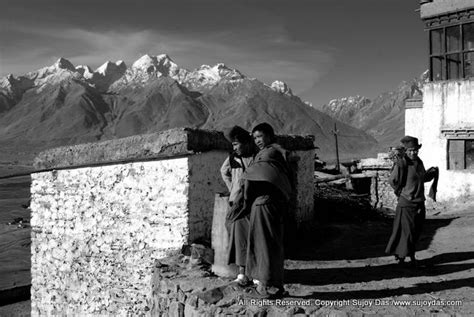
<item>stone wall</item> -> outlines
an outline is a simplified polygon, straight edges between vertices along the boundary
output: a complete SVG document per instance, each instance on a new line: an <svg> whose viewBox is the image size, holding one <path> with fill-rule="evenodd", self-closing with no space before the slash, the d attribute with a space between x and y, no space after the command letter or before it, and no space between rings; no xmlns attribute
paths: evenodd
<svg viewBox="0 0 474 317"><path fill-rule="evenodd" d="M390 171L388 170L382 169L368 173L366 173L372 177L371 188L371 204L374 208L379 209L388 209L394 211L396 207L397 203L397 198L388 182L388 179L390 175Z"/></svg>
<svg viewBox="0 0 474 317"><path fill-rule="evenodd" d="M187 197L189 189L187 157L170 160L116 165L39 173L32 176L32 212L32 285L31 294L33 315L78 314L135 314L144 312L149 308L150 278L154 261L180 249L187 240L189 232ZM164 174L168 178L163 182Z"/></svg>
<svg viewBox="0 0 474 317"><path fill-rule="evenodd" d="M295 151L294 155L296 158L296 164L293 164L293 168L296 170L297 178L296 182L297 190L296 198L297 200L295 214L295 221L297 226L300 226L302 223L313 220L314 216L314 189L313 185L314 169L314 160L315 150L307 150L305 151Z"/></svg>
<svg viewBox="0 0 474 317"><path fill-rule="evenodd" d="M32 227L32 315L77 314L145 314L150 308L152 269L156 260L181 250L182 246L198 238L209 239L212 215L213 204L206 196L213 197L214 192L225 190L217 166L222 163L230 146L221 133L188 129L176 129L160 133L84 145L58 148L41 153L36 159L36 168L44 171L33 174L31 191ZM205 164L197 165L201 161L214 168L204 168Z"/></svg>
<svg viewBox="0 0 474 317"><path fill-rule="evenodd" d="M378 209L386 209L394 211L397 203L397 198L388 182L388 181L393 163L389 158L388 153L378 153L377 158L362 159L358 165L358 167L367 177L371 177L371 186L370 190L372 207Z"/></svg>
<svg viewBox="0 0 474 317"><path fill-rule="evenodd" d="M40 172L32 174L31 200L32 220L32 289L32 315L53 315L57 314L78 315L91 314L114 315L149 315L154 308L152 275L156 260L178 253L184 246L198 239L210 240L215 193L226 191L219 170L230 148L222 133L189 129L175 129L154 134L49 150L37 156L35 166ZM312 216L312 183L314 148L312 138L288 137L289 150L296 151L298 175L298 199L296 216L301 222Z"/></svg>

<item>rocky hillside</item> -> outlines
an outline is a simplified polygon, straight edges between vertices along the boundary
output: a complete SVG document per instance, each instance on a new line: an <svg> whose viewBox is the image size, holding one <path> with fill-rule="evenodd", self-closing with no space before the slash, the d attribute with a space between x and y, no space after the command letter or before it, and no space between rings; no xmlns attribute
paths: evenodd
<svg viewBox="0 0 474 317"><path fill-rule="evenodd" d="M373 100L360 96L350 97L331 100L328 104L316 108L334 117L339 120L364 131L378 140L378 149L383 150L392 145L397 145L404 134L404 107L406 99L421 97L421 87L428 77L428 72L424 72L419 78L409 81L401 83L394 91L383 93Z"/></svg>
<svg viewBox="0 0 474 317"><path fill-rule="evenodd" d="M333 118L309 106L296 96L285 83L277 81L269 86L256 79L248 78L239 71L220 64L213 66L204 65L192 71L179 67L166 55L151 56L146 55L127 67L123 61L105 63L93 72L90 67L82 65L76 67L64 58L59 59L54 65L16 77L10 75L0 79L0 144L4 150L2 161L9 153L21 160L34 152L48 147L122 137L185 126L222 130L237 124L249 129L256 124L265 121L273 125L278 134L314 134L321 157L330 157L334 155L333 137L331 133L334 123ZM367 133L338 121L338 130L351 137L340 142L340 151L344 155L353 157L365 153L376 144L376 140Z"/></svg>

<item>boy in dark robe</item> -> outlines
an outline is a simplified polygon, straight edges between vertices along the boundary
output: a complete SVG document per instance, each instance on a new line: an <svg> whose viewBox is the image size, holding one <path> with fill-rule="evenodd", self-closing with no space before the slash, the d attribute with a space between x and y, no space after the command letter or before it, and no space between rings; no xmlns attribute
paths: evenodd
<svg viewBox="0 0 474 317"><path fill-rule="evenodd" d="M252 277L257 285L255 296L263 298L273 296L280 296L284 294L283 279L284 260L283 239L283 221L293 189L290 181L291 175L287 159L289 153L276 143L273 129L268 123L263 123L256 126L252 131L255 143L259 150L253 162L243 175L244 182L244 197L243 210L250 210L250 217L246 267L248 275Z"/></svg>
<svg viewBox="0 0 474 317"><path fill-rule="evenodd" d="M436 186L438 171L437 167L430 168L427 173L424 167L422 160L417 156L421 145L416 137L406 136L400 140L405 149L405 155L397 160L389 178L389 182L394 190L398 200L392 233L387 246L385 252L389 254L394 254L400 264L404 263L405 257L409 256L411 260L412 265L416 266L415 247L420 235L426 214L425 206L424 183L429 181L435 178L434 187ZM430 198L436 189L432 186L430 193Z"/></svg>
<svg viewBox="0 0 474 317"><path fill-rule="evenodd" d="M251 282L245 274L249 219L249 214L235 214L235 209L232 208L238 196L242 196L243 184L242 175L253 160L256 150L249 132L238 126L234 126L229 132L227 136L233 147L233 151L224 162L221 168L221 175L230 193L229 200L229 209L226 218L226 225L229 235L228 258L228 264L236 264L239 268L239 273L235 281L242 285L246 285Z"/></svg>

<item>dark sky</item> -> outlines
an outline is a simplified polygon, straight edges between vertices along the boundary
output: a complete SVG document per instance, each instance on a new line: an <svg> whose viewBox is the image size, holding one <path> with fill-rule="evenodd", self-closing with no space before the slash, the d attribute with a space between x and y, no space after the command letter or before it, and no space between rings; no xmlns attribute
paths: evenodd
<svg viewBox="0 0 474 317"><path fill-rule="evenodd" d="M146 53L153 55L166 53L180 66L193 70L203 64L213 65L219 62L238 69L248 76L257 78L267 83L279 80L286 81L297 95L314 104L327 103L330 99L358 94L371 98L382 92L394 89L401 81L417 77L427 68L426 37L417 9L419 1L410 0L173 0L0 0L0 77L10 73L18 75L52 64L60 57L65 57L76 65L88 65L95 69L106 61L124 60L129 65Z"/></svg>

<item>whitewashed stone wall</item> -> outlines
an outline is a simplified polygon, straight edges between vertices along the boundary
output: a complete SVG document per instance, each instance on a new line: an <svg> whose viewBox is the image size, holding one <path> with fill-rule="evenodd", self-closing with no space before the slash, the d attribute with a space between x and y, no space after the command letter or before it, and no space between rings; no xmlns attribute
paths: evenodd
<svg viewBox="0 0 474 317"><path fill-rule="evenodd" d="M191 231L193 237L198 237L203 227L210 227L211 218L206 215L193 219L199 213L187 198L196 195L189 192L212 193L220 186L214 183L217 173L209 170L206 176L213 179L210 185L207 178L199 180L200 171L190 176L189 167L195 164L192 158L179 158L157 161L75 169L33 174L32 183L32 311L33 315L76 314L144 314L151 308L150 304L152 268L156 260L179 250L189 241ZM207 164L215 165L222 155L207 154ZM199 204L200 210L212 210L213 206L206 200ZM190 187L190 178L197 181Z"/></svg>
<svg viewBox="0 0 474 317"><path fill-rule="evenodd" d="M188 129L175 129L156 134L48 150L37 157L37 168L59 169L33 174L31 191L32 229L32 286L31 291L32 315L150 315L153 309L152 282L153 267L157 260L180 251L183 246L200 238L210 240L215 193L227 190L220 176L220 167L228 153L224 150L228 146L217 133ZM299 222L313 218L313 191L312 177L314 170L312 140L302 140L303 147L312 149L298 152L298 205L296 217ZM100 165L108 157L108 165Z"/></svg>
<svg viewBox="0 0 474 317"><path fill-rule="evenodd" d="M426 168L433 166L438 166L440 170L440 178L437 199L442 202L452 201L457 202L461 200L466 202L474 196L474 170L447 170L447 137L443 135L442 130L447 129L474 129L474 80L460 80L458 81L449 81L426 83L423 88L423 109L407 109L405 125L406 134L418 137L423 145L419 154ZM426 193L429 189L428 185L426 185Z"/></svg>

